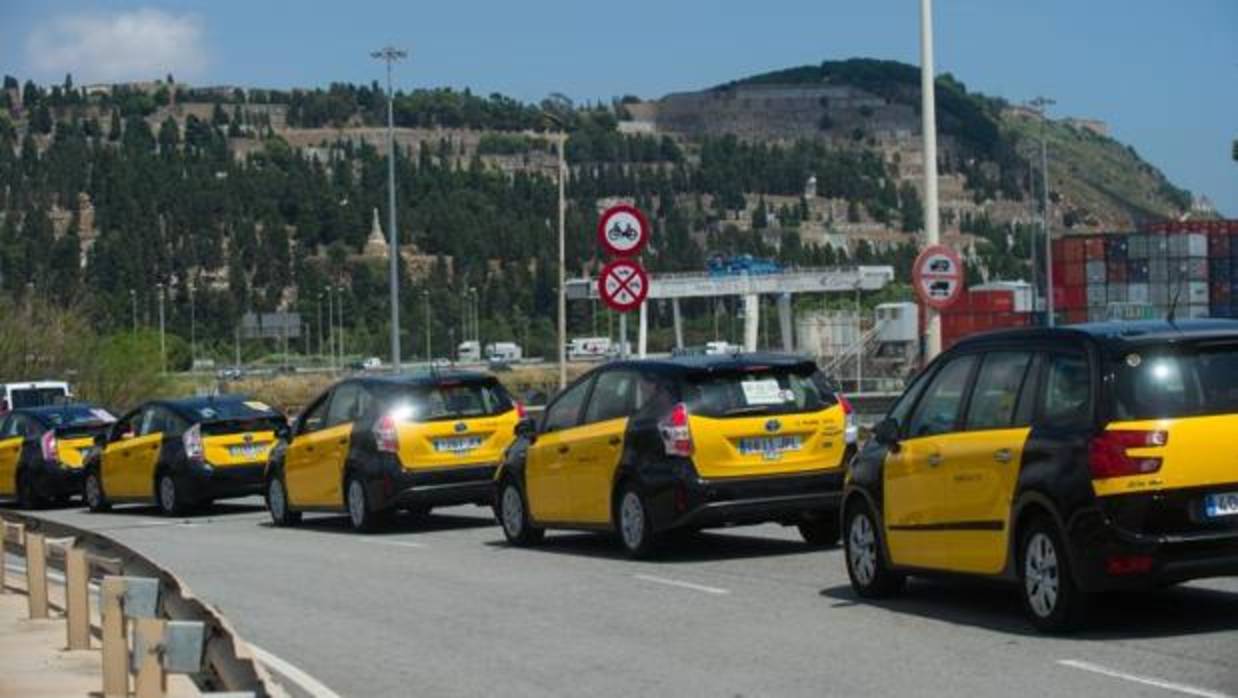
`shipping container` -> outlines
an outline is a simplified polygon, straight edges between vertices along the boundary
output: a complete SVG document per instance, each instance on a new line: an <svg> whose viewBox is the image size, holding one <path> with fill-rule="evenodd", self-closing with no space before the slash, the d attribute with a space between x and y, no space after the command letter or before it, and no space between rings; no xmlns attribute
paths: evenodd
<svg viewBox="0 0 1238 698"><path fill-rule="evenodd" d="M1186 256L1194 258L1206 258L1208 255L1208 239L1206 234L1200 233L1192 233L1185 236L1186 240Z"/></svg>
<svg viewBox="0 0 1238 698"><path fill-rule="evenodd" d="M1150 303L1151 299L1150 288L1148 284L1144 283L1131 283L1127 285L1127 300L1132 303Z"/></svg>
<svg viewBox="0 0 1238 698"><path fill-rule="evenodd" d="M1089 284L1087 287L1087 304L1089 308L1103 307L1107 302L1107 290L1105 284Z"/></svg>
<svg viewBox="0 0 1238 698"><path fill-rule="evenodd" d="M1127 290L1128 288L1126 284L1110 284L1107 286L1106 299L1106 303L1124 303L1128 301Z"/></svg>
<svg viewBox="0 0 1238 698"><path fill-rule="evenodd" d="M1102 284L1106 282L1107 278L1107 264L1102 260L1091 260L1086 263L1086 280L1089 285L1098 283Z"/></svg>
<svg viewBox="0 0 1238 698"><path fill-rule="evenodd" d="M1084 239L1075 236L1063 239L1064 261L1071 263L1081 263L1085 261Z"/></svg>
<svg viewBox="0 0 1238 698"><path fill-rule="evenodd" d="M1190 281L1207 282L1209 279L1208 258L1204 257L1191 258L1186 261L1187 269L1187 279Z"/></svg>
<svg viewBox="0 0 1238 698"><path fill-rule="evenodd" d="M1064 270L1064 283L1068 286L1083 286L1087 284L1086 265L1082 262L1073 262L1065 265ZM1238 264L1238 257L1234 260Z"/></svg>
<svg viewBox="0 0 1238 698"><path fill-rule="evenodd" d="M1169 252L1169 237L1161 234L1153 234L1148 237L1148 257L1151 259L1168 257Z"/></svg>
<svg viewBox="0 0 1238 698"><path fill-rule="evenodd" d="M1230 236L1225 232L1217 231L1209 234L1209 256L1214 259L1228 257L1230 254Z"/></svg>
<svg viewBox="0 0 1238 698"><path fill-rule="evenodd" d="M1107 262L1106 281L1111 284L1116 283L1122 284L1128 282L1127 269L1127 262L1124 260L1118 260Z"/></svg>
<svg viewBox="0 0 1238 698"><path fill-rule="evenodd" d="M1104 238L1105 242L1105 255L1107 260L1112 261L1123 261L1127 259L1128 255L1128 240L1126 236L1122 234L1110 234Z"/></svg>
<svg viewBox="0 0 1238 698"><path fill-rule="evenodd" d="M1150 303L1157 306L1163 306L1167 305L1170 299L1170 289L1166 282L1152 282L1150 285Z"/></svg>
<svg viewBox="0 0 1238 698"><path fill-rule="evenodd" d="M1184 302L1196 305L1208 305L1209 299L1209 288L1207 282L1188 282L1183 285L1182 296L1179 302Z"/></svg>
<svg viewBox="0 0 1238 698"><path fill-rule="evenodd" d="M1067 319L1070 324L1080 324L1088 322L1088 310L1081 308L1079 309L1073 309L1066 311Z"/></svg>
<svg viewBox="0 0 1238 698"><path fill-rule="evenodd" d="M1211 257L1207 260L1208 264L1208 281L1213 282L1224 281L1228 286L1228 281L1231 277L1231 260L1227 257Z"/></svg>
<svg viewBox="0 0 1238 698"><path fill-rule="evenodd" d="M1145 234L1133 234L1128 237L1128 259L1138 259L1140 260L1147 259L1149 255L1149 249L1148 236Z"/></svg>
<svg viewBox="0 0 1238 698"><path fill-rule="evenodd" d="M1128 260L1126 272L1126 281L1134 283L1145 283L1149 281L1149 269L1150 261L1143 259L1139 260Z"/></svg>
<svg viewBox="0 0 1238 698"><path fill-rule="evenodd" d="M1094 235L1084 238L1083 242L1086 260L1090 261L1097 260L1104 260L1105 256L1105 247L1104 238L1098 235Z"/></svg>

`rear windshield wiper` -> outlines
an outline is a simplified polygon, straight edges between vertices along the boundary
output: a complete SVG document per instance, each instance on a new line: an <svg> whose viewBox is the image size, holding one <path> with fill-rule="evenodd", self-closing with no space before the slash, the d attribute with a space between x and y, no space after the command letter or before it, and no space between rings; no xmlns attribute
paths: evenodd
<svg viewBox="0 0 1238 698"><path fill-rule="evenodd" d="M748 406L744 407L738 407L729 409L724 412L724 416L729 416L741 414L767 412L770 408L770 406Z"/></svg>

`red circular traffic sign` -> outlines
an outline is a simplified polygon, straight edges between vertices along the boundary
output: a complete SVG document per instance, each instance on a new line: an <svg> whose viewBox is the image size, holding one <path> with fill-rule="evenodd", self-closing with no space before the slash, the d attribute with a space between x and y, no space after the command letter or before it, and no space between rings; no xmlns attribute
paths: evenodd
<svg viewBox="0 0 1238 698"><path fill-rule="evenodd" d="M599 296L608 307L618 312L628 312L638 307L647 297L649 289L649 277L639 263L628 259L616 259L605 265L599 275L598 284Z"/></svg>
<svg viewBox="0 0 1238 698"><path fill-rule="evenodd" d="M938 309L944 309L956 302L961 294L964 282L963 263L958 253L951 248L943 245L934 245L924 249L917 258L913 267L913 280L917 294L925 305Z"/></svg>
<svg viewBox="0 0 1238 698"><path fill-rule="evenodd" d="M638 255L648 243L650 235L650 228L648 220L642 211L635 207L627 204L619 204L609 208L600 216L597 232L599 243L610 255L618 257L629 257Z"/></svg>

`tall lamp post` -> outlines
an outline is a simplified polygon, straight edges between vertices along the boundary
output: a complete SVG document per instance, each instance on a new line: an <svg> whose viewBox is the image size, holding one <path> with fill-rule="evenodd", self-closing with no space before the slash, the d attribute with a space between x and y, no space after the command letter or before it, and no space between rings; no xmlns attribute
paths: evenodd
<svg viewBox="0 0 1238 698"><path fill-rule="evenodd" d="M330 367L334 370L335 366L334 335L334 308L332 300L332 287L328 285L325 291L325 296L327 301L328 317L328 324L329 328L327 338L328 343L329 363Z"/></svg>
<svg viewBox="0 0 1238 698"><path fill-rule="evenodd" d="M1051 236L1049 225L1049 183L1047 165L1047 107L1057 104L1053 99L1039 96L1029 102L1029 106L1033 107L1039 112L1041 119L1041 135L1042 195L1041 218L1044 248L1045 274L1046 324L1050 327L1054 327L1054 286L1052 276L1052 259Z"/></svg>
<svg viewBox="0 0 1238 698"><path fill-rule="evenodd" d="M136 291L133 289L129 289L129 294L131 302L132 316L132 331L135 338L138 330Z"/></svg>
<svg viewBox="0 0 1238 698"><path fill-rule="evenodd" d="M566 212L565 191L566 166L565 161L565 144L568 137L566 124L561 117L543 109L542 117L557 128L557 155L558 215L558 290L557 307L558 365L559 389L566 387L566 299L565 286L566 282L565 241L565 216ZM566 98L556 95L552 97L566 102Z"/></svg>
<svg viewBox="0 0 1238 698"><path fill-rule="evenodd" d="M932 0L921 0L921 53L922 127L924 154L924 206L925 246L940 244L939 227L935 103L935 81L933 55ZM931 360L941 352L941 323L939 311L931 307L925 307L926 341L926 359Z"/></svg>
<svg viewBox="0 0 1238 698"><path fill-rule="evenodd" d="M396 217L395 192L395 153L393 131L393 109L392 64L407 57L407 51L388 46L370 54L374 58L385 61L387 76L387 120L388 172L388 196L390 239L389 252L390 261L389 274L391 317L391 361L395 372L399 371L401 362L400 349L399 292L398 282L399 244Z"/></svg>
<svg viewBox="0 0 1238 698"><path fill-rule="evenodd" d="M426 355L427 365L432 364L432 335L430 299L430 295L428 290L423 291L423 297L425 309L426 337Z"/></svg>
<svg viewBox="0 0 1238 698"><path fill-rule="evenodd" d="M167 374L167 360L165 330L164 284L161 282L156 284L158 295L159 328L160 336L161 364L163 373Z"/></svg>

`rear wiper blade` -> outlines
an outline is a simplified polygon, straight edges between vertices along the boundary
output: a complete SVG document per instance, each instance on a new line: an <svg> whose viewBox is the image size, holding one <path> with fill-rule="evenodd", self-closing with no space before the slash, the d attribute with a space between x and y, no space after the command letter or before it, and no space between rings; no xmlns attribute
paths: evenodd
<svg viewBox="0 0 1238 698"><path fill-rule="evenodd" d="M722 413L726 416L748 413L766 412L769 408L766 406L748 406L746 407L739 407L730 409Z"/></svg>

